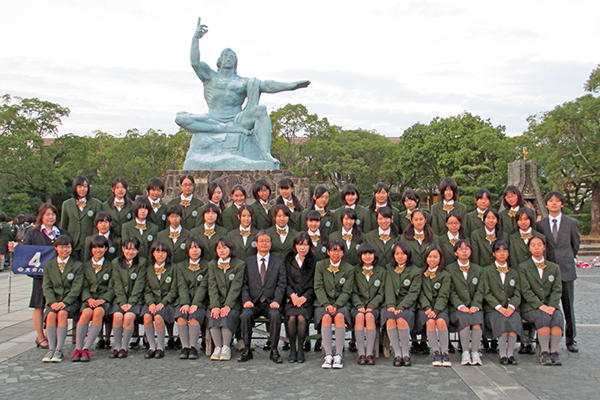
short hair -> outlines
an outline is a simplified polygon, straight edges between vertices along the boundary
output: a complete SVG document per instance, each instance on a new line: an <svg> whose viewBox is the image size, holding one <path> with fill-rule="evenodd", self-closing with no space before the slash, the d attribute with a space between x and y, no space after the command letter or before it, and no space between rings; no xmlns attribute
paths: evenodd
<svg viewBox="0 0 600 400"><path fill-rule="evenodd" d="M165 261L166 264L170 264L172 253L171 249L167 243L163 241L159 240L154 242L150 248L150 257L151 255L153 261L156 261L153 254L155 250L164 251L167 253L167 257Z"/></svg>
<svg viewBox="0 0 600 400"><path fill-rule="evenodd" d="M212 211L219 215L221 214L221 209L216 205L212 203L206 203L202 208L202 214L203 216L210 211Z"/></svg>
<svg viewBox="0 0 600 400"><path fill-rule="evenodd" d="M144 209L148 210L148 211L152 209L150 202L146 197L139 197L134 201L132 210L135 218L139 217L138 216L138 211L143 208Z"/></svg>
<svg viewBox="0 0 600 400"><path fill-rule="evenodd" d="M99 222L107 222L111 223L112 222L112 218L110 214L106 212L102 211L99 211L96 215L95 219L94 220L94 225L95 227L98 223Z"/></svg>
<svg viewBox="0 0 600 400"><path fill-rule="evenodd" d="M296 234L294 238L292 248L295 254L296 250L296 248L295 250L296 245L306 242L312 250L313 245L311 240L310 237L306 231L301 231Z"/></svg>
<svg viewBox="0 0 600 400"><path fill-rule="evenodd" d="M500 218L499 214L497 210L493 208L488 208L483 214L483 219L484 223L487 216L491 213L496 217L497 221L497 223L495 227L496 237L500 237L502 233L502 222Z"/></svg>
<svg viewBox="0 0 600 400"><path fill-rule="evenodd" d="M87 193L85 197L88 201L90 198L91 186L89 181L88 178L82 175L78 175L80 176L77 176L73 179L71 187L72 193L73 198L78 199L79 197L76 190L77 186L80 186L86 183L88 187L88 189Z"/></svg>
<svg viewBox="0 0 600 400"><path fill-rule="evenodd" d="M229 237L225 236L219 238L215 244L215 253L219 244L221 244L229 248L230 252L230 257L235 257L235 245L233 241Z"/></svg>
<svg viewBox="0 0 600 400"><path fill-rule="evenodd" d="M428 266L427 261L428 256L434 251L438 252L440 256L439 271L443 270L445 264L442 250L439 246L435 244L430 244L432 245L429 245L424 254L424 259L426 267Z"/></svg>
<svg viewBox="0 0 600 400"><path fill-rule="evenodd" d="M374 257L373 265L375 265L378 263L379 259L377 252L374 246L368 242L364 242L359 246L358 253L359 259L360 259L362 263L362 255L366 253L370 253L374 254L375 258Z"/></svg>
<svg viewBox="0 0 600 400"><path fill-rule="evenodd" d="M546 239L544 237L540 236L534 236L529 240L528 247L530 247L532 243L535 239L540 239L546 248Z"/></svg>
<svg viewBox="0 0 600 400"><path fill-rule="evenodd" d="M482 198L485 196L487 196L488 200L492 201L492 196L490 191L488 189L484 188L480 188L475 192L474 196L475 200L477 200Z"/></svg>
<svg viewBox="0 0 600 400"><path fill-rule="evenodd" d="M193 236L192 236L187 239L185 243L186 254L189 258L189 251L193 245L201 249L201 256L204 255L205 249L201 241L197 238Z"/></svg>
<svg viewBox="0 0 600 400"><path fill-rule="evenodd" d="M412 262L412 251L409 245L403 241L399 241L394 243L391 249L392 255L393 256L398 248L402 250L403 252L407 257L406 265L409 266Z"/></svg>
<svg viewBox="0 0 600 400"><path fill-rule="evenodd" d="M562 192L558 191L550 191L544 198L544 203L547 204L549 200L553 197L555 197L564 205L566 200Z"/></svg>
<svg viewBox="0 0 600 400"><path fill-rule="evenodd" d="M384 182L377 182L377 183L373 185L373 196L371 201L369 205L370 210L375 210L376 206L375 194L378 193L383 190L384 191L388 194L387 205L392 208L392 203L391 199L389 195L390 191L390 186L388 183Z"/></svg>
<svg viewBox="0 0 600 400"><path fill-rule="evenodd" d="M321 221L322 218L319 212L315 210L311 210L306 214L305 221Z"/></svg>
<svg viewBox="0 0 600 400"><path fill-rule="evenodd" d="M332 240L331 242L330 240L327 246L327 250L329 251L337 247L339 247L342 251L346 250L344 248L344 244L339 240Z"/></svg>
<svg viewBox="0 0 600 400"><path fill-rule="evenodd" d="M509 251L509 245L503 240L499 240L495 241L492 247L492 251L493 253L497 251L502 249L502 248L508 251Z"/></svg>
<svg viewBox="0 0 600 400"><path fill-rule="evenodd" d="M256 239L257 239L261 236L263 236L265 235L269 237L270 240L271 238L269 234L266 230L262 229L258 231L256 235Z"/></svg>
<svg viewBox="0 0 600 400"><path fill-rule="evenodd" d="M359 204L358 203L360 199L360 194L358 188L353 184L349 183L345 185L344 185L340 193L340 197L342 205L343 205L347 204L345 200L345 197L349 194L355 194L357 195L357 199L355 204Z"/></svg>
<svg viewBox="0 0 600 400"><path fill-rule="evenodd" d="M146 190L149 191L152 189L159 189L164 192L165 188L164 183L162 179L158 177L152 177L148 182L147 187L146 185Z"/></svg>
<svg viewBox="0 0 600 400"><path fill-rule="evenodd" d="M455 180L451 177L445 177L441 182L439 186L439 191L442 198L443 200L445 190L448 188L452 189L453 193L453 198L452 198L455 202L458 198L458 186Z"/></svg>
<svg viewBox="0 0 600 400"><path fill-rule="evenodd" d="M111 188L115 188L115 186L119 183L121 183L126 190L128 189L128 183L126 178L124 177L117 177L112 181Z"/></svg>
<svg viewBox="0 0 600 400"><path fill-rule="evenodd" d="M247 193L244 187L240 184L236 184L232 187L231 191L231 195L233 195L234 192L239 190L239 192L240 190L246 199L247 197Z"/></svg>
<svg viewBox="0 0 600 400"><path fill-rule="evenodd" d="M526 215L530 221L530 227L534 227L536 221L535 217L534 212L533 210L527 207L520 207L515 216L515 218L518 222L522 215Z"/></svg>
<svg viewBox="0 0 600 400"><path fill-rule="evenodd" d="M179 180L179 184L181 185L185 179L189 179L192 183L192 184L195 189L195 181L194 177L190 174L184 174L186 175L182 175Z"/></svg>
<svg viewBox="0 0 600 400"><path fill-rule="evenodd" d="M169 206L165 212L165 217L167 218L172 214L176 214L180 216L181 217L183 217L183 210L181 206L179 205L171 205L173 206Z"/></svg>
<svg viewBox="0 0 600 400"><path fill-rule="evenodd" d="M73 246L73 240L71 236L67 234L61 234L55 239L54 243L54 247L62 246L66 246L70 245Z"/></svg>
<svg viewBox="0 0 600 400"><path fill-rule="evenodd" d="M107 238L105 236L101 235L96 235L98 236L94 236L90 242L90 250L94 248L103 248L101 247L108 248L109 246L109 242Z"/></svg>
<svg viewBox="0 0 600 400"><path fill-rule="evenodd" d="M254 219L254 214L252 208L245 204L244 204L240 206L237 213L238 216L241 216L243 211L246 210L250 213L251 218Z"/></svg>
<svg viewBox="0 0 600 400"><path fill-rule="evenodd" d="M264 188L266 188L269 192L269 196L272 192L272 190L267 181L263 179L260 179L256 181L252 187L252 192L253 196L256 201L260 201L259 200L258 192Z"/></svg>
<svg viewBox="0 0 600 400"><path fill-rule="evenodd" d="M455 252L464 244L470 248L472 251L472 247L470 243L469 239L460 239L454 244L453 248L453 252Z"/></svg>
<svg viewBox="0 0 600 400"><path fill-rule="evenodd" d="M273 219L274 221L276 217L279 212L283 212L286 217L291 218L291 212L288 207L282 204L276 204L272 209L272 213Z"/></svg>
<svg viewBox="0 0 600 400"><path fill-rule="evenodd" d="M507 193L511 192L517 195L517 203L519 207L523 207L524 205L524 200L521 192L517 186L515 185L508 185L505 189L502 196L502 203L505 208L509 209L512 207L507 203L506 198Z"/></svg>
<svg viewBox="0 0 600 400"><path fill-rule="evenodd" d="M405 200L408 199L415 201L417 204L417 209L419 206L420 202L420 198L415 190L411 189L406 189L403 193L401 199L402 204L404 204Z"/></svg>
<svg viewBox="0 0 600 400"><path fill-rule="evenodd" d="M230 48L225 48L221 53L217 61L216 66L217 64L217 69L220 69L222 64L222 60L225 55L225 52L232 52L235 58L234 69L234 71L237 71L238 59L236 53Z"/></svg>

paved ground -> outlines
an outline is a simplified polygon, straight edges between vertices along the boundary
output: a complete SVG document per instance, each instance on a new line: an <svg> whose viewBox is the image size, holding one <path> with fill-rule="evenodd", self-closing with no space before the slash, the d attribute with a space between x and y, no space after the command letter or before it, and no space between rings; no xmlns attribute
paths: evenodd
<svg viewBox="0 0 600 400"><path fill-rule="evenodd" d="M579 354L561 352L563 367L541 367L534 356L519 356L520 365L508 368L500 366L494 355L485 355L483 367L460 367L458 354L451 355L454 366L450 368L431 368L429 356L414 356L414 365L409 368L393 368L389 359L380 358L373 367L355 365L356 355L346 353L345 369L337 371L320 370L321 358L312 351L306 363L277 365L269 361L265 352L257 350L253 361L243 364L236 362L211 362L205 357L195 361L179 360L177 351L169 351L163 360L143 360L143 351L132 351L128 359L111 361L106 350L97 351L97 360L87 364L65 362L58 364L42 364L40 360L44 353L33 345L35 335L31 332L30 311L27 306L31 282L29 277L12 276L11 313L7 313L8 273L0 273L0 398L37 399L52 396L96 399L105 398L185 399L202 397L218 399L236 397L250 399L322 398L333 399L371 398L484 399L596 399L600 380L600 362L594 351L600 342L600 268L589 270L581 270L576 284ZM72 347L69 343L64 354L70 354Z"/></svg>

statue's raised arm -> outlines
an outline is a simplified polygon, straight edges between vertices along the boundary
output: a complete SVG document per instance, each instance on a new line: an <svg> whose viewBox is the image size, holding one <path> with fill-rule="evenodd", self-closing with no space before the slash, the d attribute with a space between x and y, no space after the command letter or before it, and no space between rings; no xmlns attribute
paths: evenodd
<svg viewBox="0 0 600 400"><path fill-rule="evenodd" d="M260 88L261 92L268 93L275 93L285 91L290 91L295 90L300 88L304 88L309 86L311 82L307 80L298 81L289 83L280 82L267 80L268 81L261 81Z"/></svg>
<svg viewBox="0 0 600 400"><path fill-rule="evenodd" d="M208 30L207 26L201 23L201 17L198 18L197 26L192 39L190 53L190 57L191 65L194 70L199 78L203 81L211 78L211 75L215 72L205 63L200 61L199 40L206 34Z"/></svg>

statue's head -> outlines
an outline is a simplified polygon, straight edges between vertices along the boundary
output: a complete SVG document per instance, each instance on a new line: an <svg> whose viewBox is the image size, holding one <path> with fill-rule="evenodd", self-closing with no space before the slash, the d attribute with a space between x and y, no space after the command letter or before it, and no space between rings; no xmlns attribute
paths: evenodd
<svg viewBox="0 0 600 400"><path fill-rule="evenodd" d="M227 48L222 51L220 56L217 61L217 67L219 71L223 68L232 68L237 73L237 65L238 61L236 53L230 48Z"/></svg>

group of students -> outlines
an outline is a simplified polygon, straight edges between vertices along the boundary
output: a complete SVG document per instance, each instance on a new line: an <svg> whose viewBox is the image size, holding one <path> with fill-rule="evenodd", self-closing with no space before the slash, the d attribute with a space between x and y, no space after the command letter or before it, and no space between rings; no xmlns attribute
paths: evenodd
<svg viewBox="0 0 600 400"><path fill-rule="evenodd" d="M73 361L90 361L91 347L108 319L112 324L112 358L126 358L135 327L142 322L149 347L144 358L164 358L166 327L176 323L182 347L180 359L198 359L198 343L202 327L207 327L214 345L211 360L230 360L232 339L240 327L246 347L239 361L251 360L249 325L257 314L270 315L271 360L281 362L277 347L282 315L290 345L289 362L305 362L304 343L311 320L320 332L324 355L322 368L342 369L346 327L352 327L360 365L375 365L374 351L378 330L387 335L394 353L393 366L411 366L411 337L415 343L419 335L431 347L433 366L450 366L448 329L455 329L460 337L461 365L481 365L480 344L496 340L501 365L517 364L514 352L518 336L524 337L523 320L536 330L542 365L560 365L559 347L565 323L561 305L564 295L562 268L554 262L560 227L572 224L569 244L576 255L579 244L577 222L561 213L564 198L560 192L550 192L544 200L554 222L537 221L533 210L526 207L518 187L508 186L502 196L503 211L490 208L492 194L484 188L475 193L476 209L470 213L459 200L456 182L450 177L440 183L441 200L425 211L415 190L402 193L403 212L392 205L388 185L376 183L369 207L360 206L358 188L348 183L341 192L342 207L333 211L328 208L329 189L318 185L304 209L296 197L292 180L286 178L278 183L279 195L274 203L270 202L272 191L266 180L257 180L251 189L255 201L247 206L247 191L238 184L230 190L231 206L224 207L222 186L211 182L206 205L194 195L194 178L186 174L180 178L181 194L166 205L160 201L165 188L159 178L150 179L146 196L132 201L127 197L127 180L115 178L111 197L103 204L90 196L89 181L81 175L73 180L73 197L63 203L60 228L56 226L57 209L47 202L39 209L37 226L26 235L24 243L54 245L57 257L45 265L43 278L35 278L31 307L44 309L47 337L38 335L38 346L48 343L49 351L41 361L61 362L68 318L78 318ZM542 234L546 223L550 238Z"/></svg>

